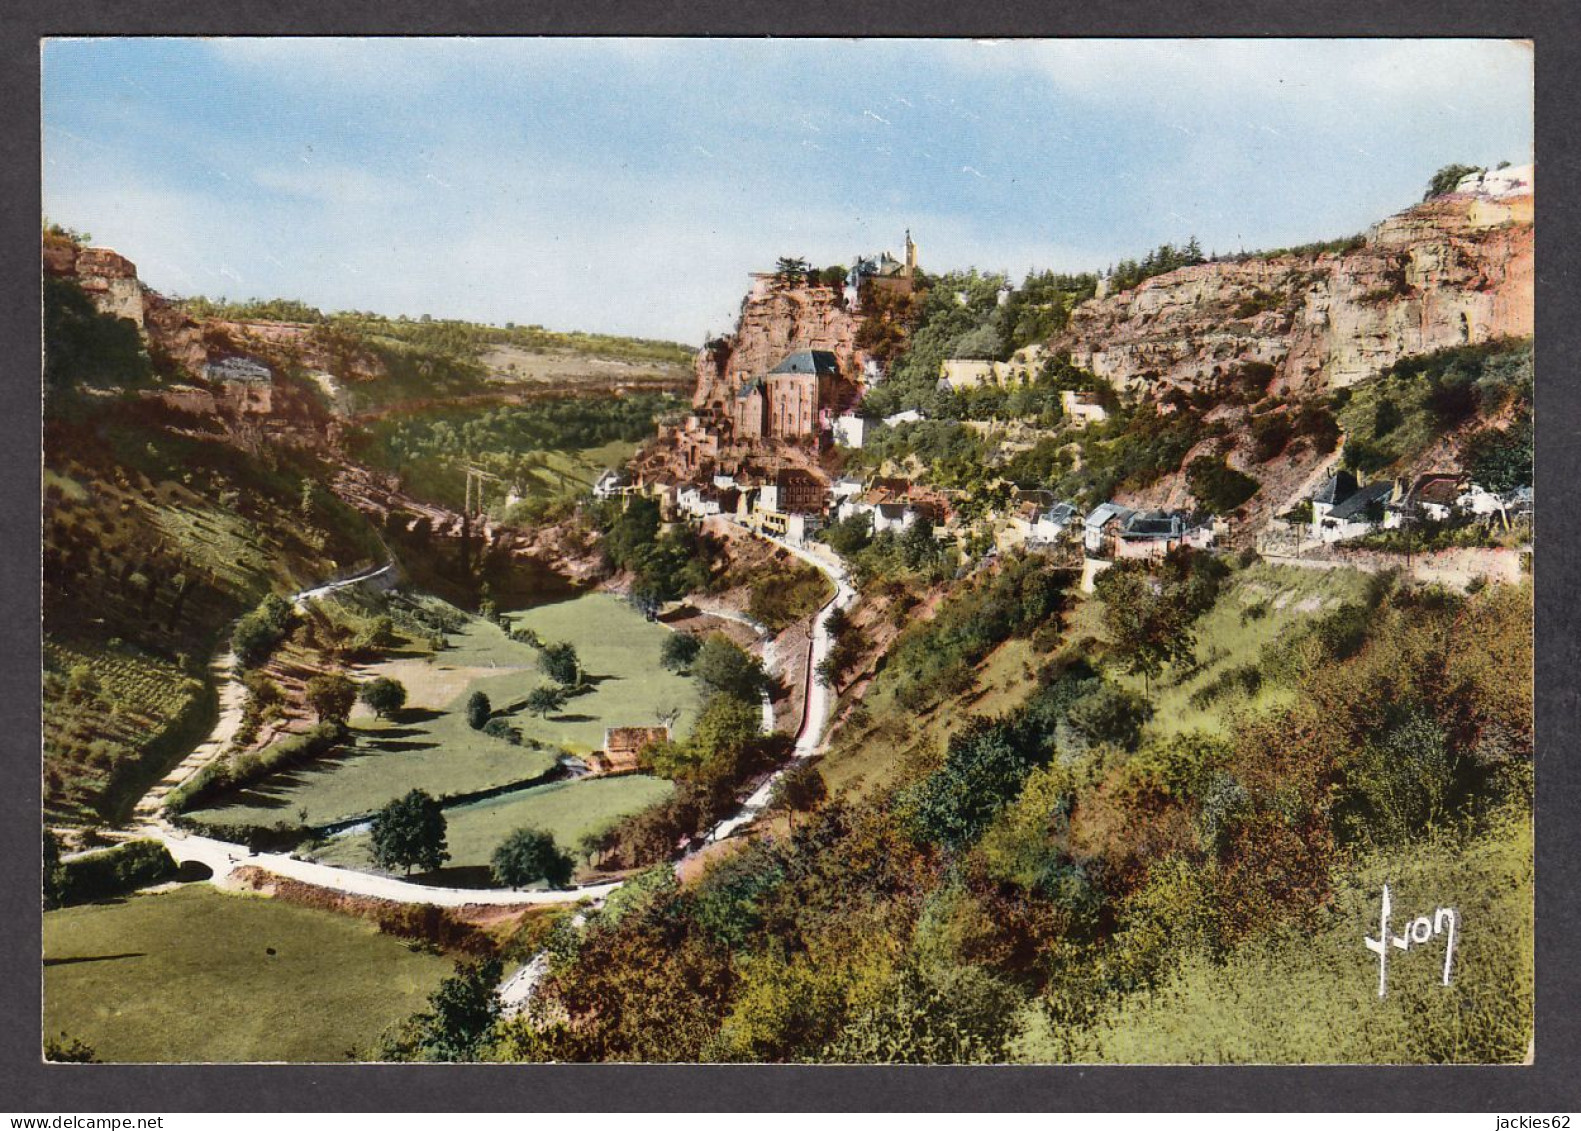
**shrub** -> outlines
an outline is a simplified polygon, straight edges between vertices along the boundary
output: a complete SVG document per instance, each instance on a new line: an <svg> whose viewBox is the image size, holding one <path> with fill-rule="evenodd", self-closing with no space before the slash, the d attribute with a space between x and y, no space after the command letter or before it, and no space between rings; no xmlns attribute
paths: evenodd
<svg viewBox="0 0 1581 1131"><path fill-rule="evenodd" d="M407 698L406 688L400 682L390 678L381 676L363 685L359 691L359 698L381 718L390 718L404 706Z"/></svg>
<svg viewBox="0 0 1581 1131"><path fill-rule="evenodd" d="M357 685L342 673L328 673L316 676L309 680L306 686L306 697L321 723L344 723L349 715L358 693Z"/></svg>
<svg viewBox="0 0 1581 1131"><path fill-rule="evenodd" d="M1215 514L1224 514L1234 511L1259 490L1257 480L1228 466L1222 457L1199 456L1187 467L1187 480L1193 495L1204 508Z"/></svg>
<svg viewBox="0 0 1581 1131"><path fill-rule="evenodd" d="M125 895L137 889L175 878L177 865L163 844L150 838L125 842L110 849L81 856L64 862L60 898L63 904L75 904Z"/></svg>
<svg viewBox="0 0 1581 1131"><path fill-rule="evenodd" d="M1152 716L1153 710L1146 700L1132 692L1105 682L1097 690L1077 701L1070 707L1068 716L1071 727L1092 743L1109 743L1125 749L1134 749L1140 739L1142 728Z"/></svg>
<svg viewBox="0 0 1581 1131"><path fill-rule="evenodd" d="M661 663L666 669L679 672L687 669L696 658L701 647L700 638L690 634L677 632L666 637L661 647Z"/></svg>
<svg viewBox="0 0 1581 1131"><path fill-rule="evenodd" d="M466 704L466 712L469 725L474 729L482 729L489 719L492 712L491 704L487 695L480 691L475 691L469 697Z"/></svg>
<svg viewBox="0 0 1581 1131"><path fill-rule="evenodd" d="M570 855L558 848L552 834L529 826L513 831L496 849L491 860L492 873L497 881L511 888L518 888L544 879L553 888L562 888L569 882L574 868L574 862Z"/></svg>

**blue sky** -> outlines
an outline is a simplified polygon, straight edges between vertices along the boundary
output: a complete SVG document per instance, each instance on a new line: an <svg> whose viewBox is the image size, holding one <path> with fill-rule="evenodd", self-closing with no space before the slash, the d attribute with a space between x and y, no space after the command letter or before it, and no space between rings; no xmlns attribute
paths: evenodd
<svg viewBox="0 0 1581 1131"><path fill-rule="evenodd" d="M1447 164L1532 160L1531 49L1506 41L1139 40L998 41L105 39L51 41L44 49L44 213L133 258L146 282L165 293L300 298L326 309L362 309L665 337L693 343L730 327L749 273L796 254L821 265L900 245L909 226L927 269L1091 270L1195 234L1207 250L1267 247L1347 235L1417 200L1432 171Z"/></svg>

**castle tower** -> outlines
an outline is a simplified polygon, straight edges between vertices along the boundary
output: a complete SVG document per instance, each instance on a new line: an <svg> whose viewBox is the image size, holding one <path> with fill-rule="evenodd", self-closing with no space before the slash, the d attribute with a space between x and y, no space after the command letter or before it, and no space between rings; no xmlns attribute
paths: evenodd
<svg viewBox="0 0 1581 1131"><path fill-rule="evenodd" d="M917 247L912 238L908 227L905 236L905 261L904 278L911 279L915 273L917 264Z"/></svg>

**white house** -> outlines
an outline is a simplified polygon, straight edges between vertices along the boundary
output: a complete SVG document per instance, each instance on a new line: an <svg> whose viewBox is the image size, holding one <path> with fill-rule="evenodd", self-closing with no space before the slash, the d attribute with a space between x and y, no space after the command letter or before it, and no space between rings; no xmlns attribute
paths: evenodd
<svg viewBox="0 0 1581 1131"><path fill-rule="evenodd" d="M1048 546L1056 543L1074 528L1080 518L1077 508L1069 502L1057 502L1050 507L1039 512L1028 534L1028 544L1035 546Z"/></svg>
<svg viewBox="0 0 1581 1131"><path fill-rule="evenodd" d="M1101 553L1110 544L1120 528L1135 513L1132 509L1113 502L1104 502L1088 514L1083 523L1083 545L1088 554Z"/></svg>
<svg viewBox="0 0 1581 1131"><path fill-rule="evenodd" d="M914 409L909 409L883 418L883 423L888 427L895 427L902 424L922 421L925 417L923 413Z"/></svg>
<svg viewBox="0 0 1581 1131"><path fill-rule="evenodd" d="M1361 536L1374 530L1382 523L1385 502L1396 491L1392 483L1383 481L1362 487L1350 472L1342 470L1324 482L1313 497L1310 536L1315 540L1331 543Z"/></svg>
<svg viewBox="0 0 1581 1131"><path fill-rule="evenodd" d="M835 479L830 485L830 493L831 501L836 507L845 501L856 497L863 493L864 485L861 479L847 475Z"/></svg>
<svg viewBox="0 0 1581 1131"><path fill-rule="evenodd" d="M1070 390L1061 390L1061 406L1064 414L1075 426L1084 428L1090 424L1101 422L1107 419L1108 415L1095 394L1089 392Z"/></svg>
<svg viewBox="0 0 1581 1131"><path fill-rule="evenodd" d="M835 418L832 427L834 441L837 445L854 449L861 449L864 445L868 424L866 419L853 413L848 413Z"/></svg>
<svg viewBox="0 0 1581 1131"><path fill-rule="evenodd" d="M612 469L607 469L598 477L593 486L592 493L596 499L608 499L620 493L620 488L625 485L624 477L618 472Z"/></svg>

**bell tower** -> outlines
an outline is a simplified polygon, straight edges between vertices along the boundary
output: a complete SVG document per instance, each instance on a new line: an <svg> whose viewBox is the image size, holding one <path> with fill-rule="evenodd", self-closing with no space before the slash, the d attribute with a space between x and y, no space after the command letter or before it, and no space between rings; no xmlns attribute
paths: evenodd
<svg viewBox="0 0 1581 1131"><path fill-rule="evenodd" d="M905 234L905 267L904 274L907 279L912 278L916 271L917 261L917 246L913 241L908 227Z"/></svg>

